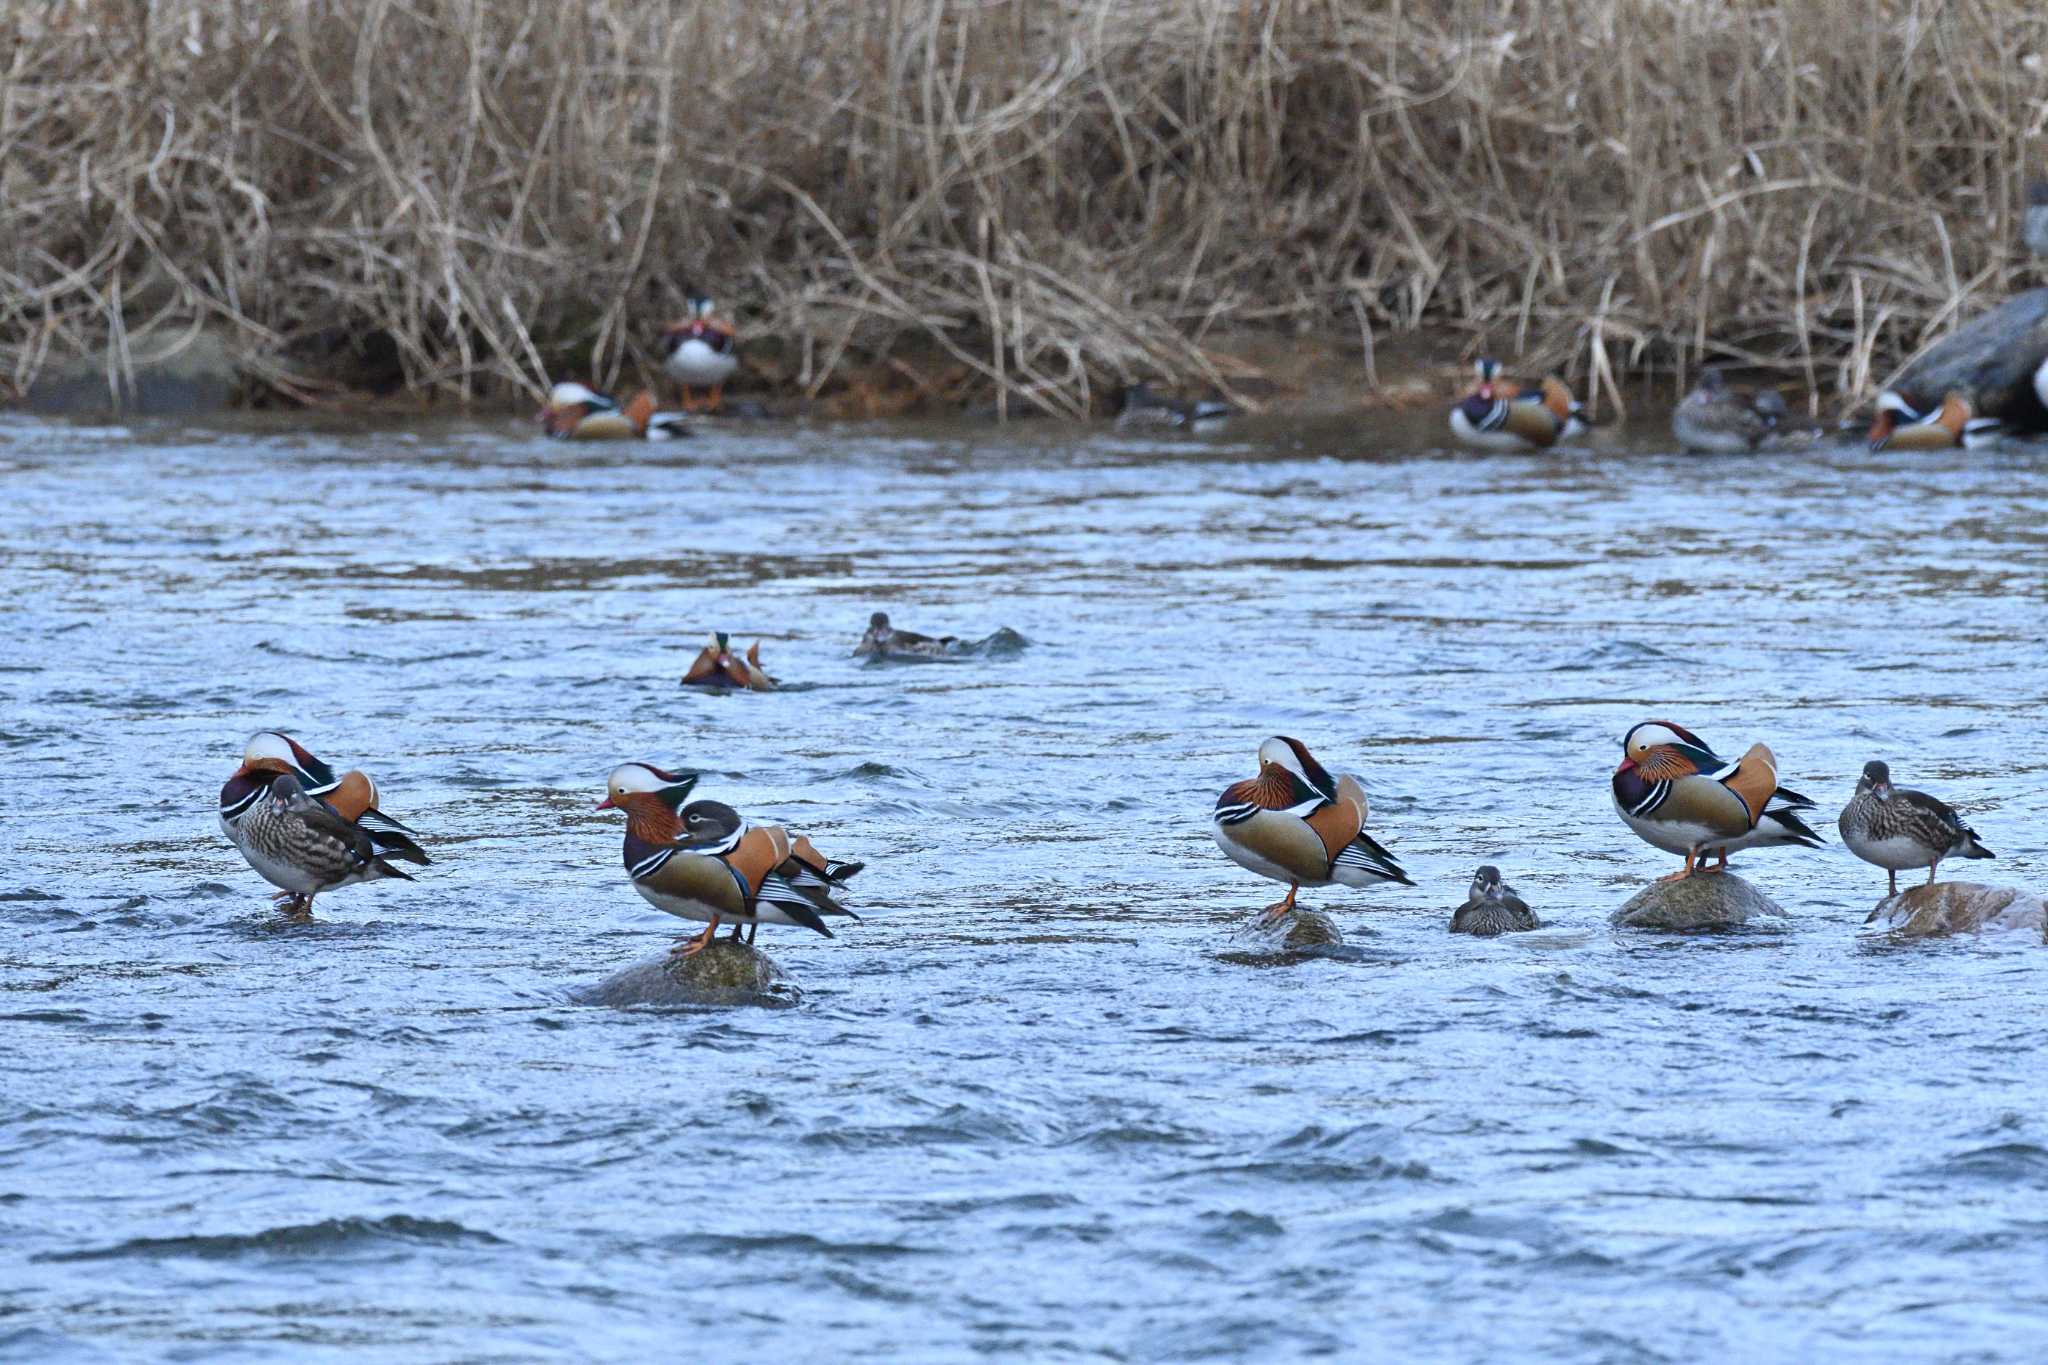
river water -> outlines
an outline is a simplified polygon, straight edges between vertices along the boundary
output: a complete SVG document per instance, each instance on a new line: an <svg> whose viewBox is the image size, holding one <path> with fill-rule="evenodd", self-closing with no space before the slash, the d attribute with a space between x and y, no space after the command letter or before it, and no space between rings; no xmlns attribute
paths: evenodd
<svg viewBox="0 0 2048 1365"><path fill-rule="evenodd" d="M729 427L673 447L564 447L509 421L365 432L300 419L114 428L0 419L0 736L7 852L0 890L0 1358L41 1360L1025 1357L1141 1361L1379 1355L1410 1360L2039 1359L2048 1348L2048 1116L2042 1111L2048 952L2010 936L1898 946L1861 929L1884 878L1834 841L1833 816L1869 757L1960 805L2000 859L1959 873L2039 887L2048 742L2048 462L2037 454L1678 457L1656 433L1538 457L1445 452L1435 418L1415 424L1249 422L1211 437L1139 437L1071 427ZM837 939L770 927L760 938L802 990L795 1008L647 1013L575 1005L570 994L686 932L627 887L616 815L592 811L610 767L633 758L704 771L702 791L869 864ZM1728 753L1767 740L1789 785L1821 801L1829 847L1738 856L1787 914L1733 935L1667 937L1611 930L1608 913L1674 863L1622 827L1606 793L1623 731L1646 718L1677 719ZM1304 891L1363 951L1353 960L1248 960L1236 921L1280 891L1221 857L1206 813L1275 732L1362 776L1376 832L1420 886ZM385 809L424 833L435 862L419 879L331 892L308 925L285 924L214 822L215 796L249 731L273 725L381 780ZM1022 632L1021 655L870 667L848 654L874 608L929 633ZM1473 866L1496 861L1552 928L1490 942L1445 934ZM676 680L709 630L760 640L780 694L695 696Z"/></svg>

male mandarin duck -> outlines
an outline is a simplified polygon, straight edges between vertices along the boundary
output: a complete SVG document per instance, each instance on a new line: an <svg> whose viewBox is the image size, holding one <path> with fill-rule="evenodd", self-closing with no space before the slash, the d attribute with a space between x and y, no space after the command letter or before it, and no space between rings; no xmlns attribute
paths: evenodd
<svg viewBox="0 0 2048 1365"><path fill-rule="evenodd" d="M1755 744L1735 763L1721 759L1690 731L1669 722L1641 722L1622 739L1624 758L1611 781L1613 802L1623 821L1641 838L1655 847L1685 856L1684 868L1662 880L1679 880L1705 868L1707 854L1719 854L1718 871L1726 868L1729 854L1742 849L1787 845L1821 847L1820 838L1795 812L1814 808L1812 800L1778 786L1775 758L1765 744Z"/></svg>
<svg viewBox="0 0 2048 1365"><path fill-rule="evenodd" d="M668 439L688 435L686 415L679 413L657 411L652 393L642 390L622 408L614 399L573 381L553 384L548 402L536 416L547 436L571 440Z"/></svg>
<svg viewBox="0 0 2048 1365"><path fill-rule="evenodd" d="M1362 831L1369 811L1365 792L1355 776L1333 777L1297 739L1273 736L1260 745L1258 775L1229 786L1218 799L1212 815L1214 837L1228 857L1255 873L1289 885L1287 897L1264 910L1264 923L1276 923L1294 908L1299 887L1339 884L1362 888L1389 881L1413 885L1392 855Z"/></svg>
<svg viewBox="0 0 2048 1365"><path fill-rule="evenodd" d="M1719 369L1710 367L1703 372L1699 385L1673 410L1672 427L1684 451L1698 453L1747 453L1755 451L1777 432L1788 416L1787 404L1776 390L1749 391L1730 387Z"/></svg>
<svg viewBox="0 0 2048 1365"><path fill-rule="evenodd" d="M757 933L759 924L794 924L833 938L822 916L858 918L832 898L864 864L828 860L807 839L776 826L748 824L732 807L711 800L685 803L698 777L673 773L645 763L626 763L609 773L606 796L596 809L619 809L627 815L623 860L636 891L654 907L684 919L707 923L702 934L677 947L676 955L688 958L708 946L721 923L731 921L735 941L744 926Z"/></svg>
<svg viewBox="0 0 2048 1365"><path fill-rule="evenodd" d="M696 657L680 681L686 685L761 691L773 690L779 685L761 666L758 640L741 656L731 651L729 634L717 631Z"/></svg>
<svg viewBox="0 0 2048 1365"><path fill-rule="evenodd" d="M1925 414L1917 412L1896 392L1887 390L1878 397L1877 415L1869 432L1870 450L1924 450L1957 448L1978 448L1995 443L2003 426L1996 418L1974 418L1969 402L1959 393L1948 393L1938 408Z"/></svg>
<svg viewBox="0 0 2048 1365"><path fill-rule="evenodd" d="M1459 439L1478 448L1505 450L1545 449L1562 439L1574 439L1590 429L1582 405L1573 399L1568 388L1554 377L1546 377L1532 394L1520 383L1500 378L1498 362L1483 357L1474 364L1479 384L1450 412L1450 428Z"/></svg>
<svg viewBox="0 0 2048 1365"><path fill-rule="evenodd" d="M268 730L255 734L246 744L241 763L220 792L219 817L223 831L262 877L282 890L274 900L291 915L307 917L317 893L362 881L390 878L413 879L389 860L394 858L424 866L431 862L404 825L377 810L378 790L367 774L353 770L340 776L288 735Z"/></svg>
<svg viewBox="0 0 2048 1365"><path fill-rule="evenodd" d="M722 403L722 386L738 368L736 331L732 323L714 316L715 303L707 297L693 296L687 300L687 314L682 320L672 323L661 332L665 372L681 386L685 412L716 411ZM691 391L702 388L710 390L701 405Z"/></svg>
<svg viewBox="0 0 2048 1365"><path fill-rule="evenodd" d="M1839 816L1838 828L1845 843L1858 858L1887 870L1889 894L1897 894L1897 872L1926 866L1930 885L1934 881L1940 860L1950 856L1984 860L1995 856L1952 808L1924 791L1894 788L1887 763L1873 760L1865 765L1854 795Z"/></svg>

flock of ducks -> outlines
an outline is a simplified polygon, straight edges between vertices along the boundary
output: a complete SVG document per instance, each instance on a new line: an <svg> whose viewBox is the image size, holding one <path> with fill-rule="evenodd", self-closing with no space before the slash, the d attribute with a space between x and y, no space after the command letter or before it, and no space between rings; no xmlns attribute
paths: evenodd
<svg viewBox="0 0 2048 1365"><path fill-rule="evenodd" d="M680 410L659 410L654 394L644 389L623 404L576 381L555 383L536 419L548 437L569 440L670 439L687 435L690 418L722 408L724 385L738 369L738 334L734 324L718 315L713 299L692 295L684 318L667 325L660 334L664 374L680 387Z"/></svg>
<svg viewBox="0 0 2048 1365"><path fill-rule="evenodd" d="M684 959L708 947L722 924L750 944L761 923L799 926L832 938L829 918L857 918L838 898L864 864L827 858L804 835L773 824L755 824L724 802L691 799L700 777L641 761L612 768L597 808L625 815L623 864L633 889L655 908L706 927L673 950ZM431 865L413 830L380 810L378 786L360 770L338 773L289 734L264 730L250 738L219 796L220 827L258 875L279 889L274 902L293 918L309 918L315 896L360 882L414 878L401 864ZM1684 861L1665 881L1721 873L1734 852L1778 846L1821 847L1822 839L1802 818L1815 802L1779 785L1775 756L1760 742L1734 761L1724 760L1693 732L1670 722L1647 721L1628 730L1610 788L1617 815L1640 839ZM1225 787L1210 815L1213 838L1232 862L1288 888L1285 896L1260 913L1269 927L1293 913L1302 887L1415 885L1393 854L1365 831L1370 806L1359 778L1330 772L1299 739L1277 735L1260 744L1255 775ZM1924 792L1894 787L1886 763L1869 762L1837 823L1842 839L1855 855L1887 871L1889 894L1897 894L1897 872L1925 867L1930 885L1943 859L1994 857L1951 807ZM1449 931L1488 936L1537 929L1541 922L1494 865L1479 867ZM890 629L879 612L869 634Z"/></svg>
<svg viewBox="0 0 2048 1365"><path fill-rule="evenodd" d="M1500 379L1498 362L1483 357L1474 364L1478 382L1449 412L1450 431L1464 444L1483 450L1538 451L1585 435L1593 425L1563 382L1551 375L1536 383ZM1752 390L1731 386L1718 368L1707 368L1698 384L1672 412L1672 432L1687 453L1749 454L1773 445L1809 442L1820 435L1818 429L1792 425L1784 397L1774 389ZM1978 449L1998 444L2012 434L2000 419L1975 414L1966 395L1951 391L1931 401L1888 389L1880 394L1867 438L1870 450ZM2043 359L2030 380L2043 408L2048 410L2048 359Z"/></svg>

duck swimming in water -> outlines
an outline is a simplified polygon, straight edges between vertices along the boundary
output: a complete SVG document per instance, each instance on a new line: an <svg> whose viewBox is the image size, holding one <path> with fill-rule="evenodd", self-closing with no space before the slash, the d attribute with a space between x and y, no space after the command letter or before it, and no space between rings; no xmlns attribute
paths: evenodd
<svg viewBox="0 0 2048 1365"><path fill-rule="evenodd" d="M932 637L915 632L893 628L887 613L879 611L873 613L867 630L853 651L855 656L875 658L898 657L941 657L957 651L962 644L955 636Z"/></svg>
<svg viewBox="0 0 2048 1365"><path fill-rule="evenodd" d="M1887 391L1879 396L1877 416L1869 432L1869 448L1874 452L1888 449L1925 450L1959 448L1975 449L1994 444L2002 434L2002 423L1996 419L1975 417L1967 400L1960 393L1950 392L1937 409L1924 414L1917 412L1895 392Z"/></svg>
<svg viewBox="0 0 2048 1365"><path fill-rule="evenodd" d="M552 385L548 402L536 416L546 434L553 438L579 441L602 440L669 439L689 435L685 414L657 411L652 394L643 390L622 407L612 398L574 381Z"/></svg>
<svg viewBox="0 0 2048 1365"><path fill-rule="evenodd" d="M1450 429L1461 441L1476 448L1515 451L1547 448L1562 440L1575 439L1591 429L1583 405L1575 400L1566 386L1553 376L1546 377L1532 393L1520 382L1500 379L1498 362L1486 357L1474 362L1478 385L1449 412Z"/></svg>
<svg viewBox="0 0 2048 1365"><path fill-rule="evenodd" d="M1497 867L1483 864L1476 871L1469 889L1466 903L1454 912L1448 932L1489 936L1534 930L1543 926L1512 886L1504 882Z"/></svg>
<svg viewBox="0 0 2048 1365"><path fill-rule="evenodd" d="M1773 388L1755 392L1729 387L1720 369L1710 367L1703 372L1699 385L1673 410L1672 427L1684 451L1698 453L1746 453L1755 451L1779 431L1789 414L1783 397Z"/></svg>
<svg viewBox="0 0 2048 1365"><path fill-rule="evenodd" d="M760 644L758 640L741 656L732 651L729 634L717 631L695 658L680 681L685 685L760 691L774 690L778 685L776 680L767 674L760 661Z"/></svg>
<svg viewBox="0 0 2048 1365"><path fill-rule="evenodd" d="M1153 426L1191 428L1214 425L1238 414L1238 409L1230 403L1219 399L1203 400L1186 400L1158 393L1141 381L1124 389L1120 395L1116 425L1120 428Z"/></svg>

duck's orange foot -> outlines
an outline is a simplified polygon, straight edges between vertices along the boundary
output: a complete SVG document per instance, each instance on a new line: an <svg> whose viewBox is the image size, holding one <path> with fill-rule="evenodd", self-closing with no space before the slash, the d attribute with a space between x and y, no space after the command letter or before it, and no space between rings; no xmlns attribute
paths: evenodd
<svg viewBox="0 0 2048 1365"><path fill-rule="evenodd" d="M1688 867L1656 879L1658 883L1669 883L1689 879L1693 872L1692 868Z"/></svg>

